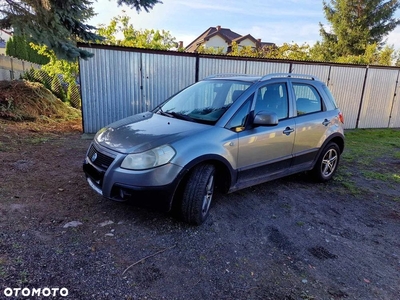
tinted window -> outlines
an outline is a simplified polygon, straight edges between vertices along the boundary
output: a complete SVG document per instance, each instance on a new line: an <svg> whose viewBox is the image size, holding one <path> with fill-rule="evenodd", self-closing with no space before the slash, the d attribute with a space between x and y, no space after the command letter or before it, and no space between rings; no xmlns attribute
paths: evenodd
<svg viewBox="0 0 400 300"><path fill-rule="evenodd" d="M322 104L321 97L317 91L313 86L305 84L293 83L293 87L296 99L297 115L301 115L306 114L317 112L322 110Z"/></svg>
<svg viewBox="0 0 400 300"><path fill-rule="evenodd" d="M275 84L270 84L262 87L258 90L257 95L255 106L255 114L263 110L266 111L271 111L276 113L279 119L283 119L288 117L288 103L287 88L285 83L273 83Z"/></svg>

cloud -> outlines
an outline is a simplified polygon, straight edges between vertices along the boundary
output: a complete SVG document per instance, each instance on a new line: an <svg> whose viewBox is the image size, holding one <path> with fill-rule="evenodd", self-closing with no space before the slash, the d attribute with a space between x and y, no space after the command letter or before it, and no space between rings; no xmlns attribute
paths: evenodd
<svg viewBox="0 0 400 300"><path fill-rule="evenodd" d="M398 27L390 33L389 34L387 37L387 42L385 43L389 46L394 46L394 47L396 50L400 50L400 28Z"/></svg>

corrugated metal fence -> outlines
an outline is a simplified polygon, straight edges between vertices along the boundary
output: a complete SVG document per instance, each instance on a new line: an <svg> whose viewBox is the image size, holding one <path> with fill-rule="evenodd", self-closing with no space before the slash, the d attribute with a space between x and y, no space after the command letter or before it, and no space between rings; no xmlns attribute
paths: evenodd
<svg viewBox="0 0 400 300"><path fill-rule="evenodd" d="M10 56L0 55L0 80L10 80L19 79L21 75L32 68L36 69L40 69L40 65L39 65L26 61L11 57Z"/></svg>
<svg viewBox="0 0 400 300"><path fill-rule="evenodd" d="M346 129L361 128L391 128L400 127L400 103L397 91L399 87L398 83L400 68L361 66L307 62L288 61L257 59L222 56L215 56L163 51L155 51L140 49L81 44L80 47L94 53L94 57L86 61L80 60L80 67L83 121L85 133L94 133L102 127L119 119L148 110L152 108L183 88L209 75L219 73L238 73L260 75L271 73L292 73L311 74L317 76L328 85L332 92L345 116L345 125Z"/></svg>

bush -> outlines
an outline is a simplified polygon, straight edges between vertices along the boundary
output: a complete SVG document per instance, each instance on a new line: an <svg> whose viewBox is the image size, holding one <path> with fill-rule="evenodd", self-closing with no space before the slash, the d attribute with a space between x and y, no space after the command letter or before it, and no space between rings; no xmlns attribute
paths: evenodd
<svg viewBox="0 0 400 300"><path fill-rule="evenodd" d="M47 72L43 70L38 69L34 71L34 75L33 75L36 82L42 83L47 89L51 90L51 84L52 78Z"/></svg>
<svg viewBox="0 0 400 300"><path fill-rule="evenodd" d="M75 82L71 82L68 86L67 97L69 99L71 106L75 108L80 109L81 105L81 102L80 91L76 83Z"/></svg>
<svg viewBox="0 0 400 300"><path fill-rule="evenodd" d="M51 90L55 96L56 96L61 100L64 102L67 102L68 100L61 82L60 78L58 76L54 76L52 81L51 84Z"/></svg>

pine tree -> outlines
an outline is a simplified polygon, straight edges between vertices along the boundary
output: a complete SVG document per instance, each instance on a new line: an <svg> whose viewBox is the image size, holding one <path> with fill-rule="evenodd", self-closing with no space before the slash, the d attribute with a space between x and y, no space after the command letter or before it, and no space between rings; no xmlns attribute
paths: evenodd
<svg viewBox="0 0 400 300"><path fill-rule="evenodd" d="M398 9L400 5L399 1L395 0L386 1L380 0L330 0L330 4L323 0L324 12L327 20L331 24L332 32L327 32L320 23L320 32L323 39L323 46L327 52L326 56L335 56L337 57L349 55L363 55L367 48L367 46L375 43L380 47L384 45L384 37L400 23L400 20L393 17L394 13Z"/></svg>
<svg viewBox="0 0 400 300"><path fill-rule="evenodd" d="M30 46L29 42L22 36L15 35L9 39L6 44L6 55L14 57L23 60L42 65L49 63L49 58L45 56L40 54Z"/></svg>
<svg viewBox="0 0 400 300"><path fill-rule="evenodd" d="M86 50L77 48L76 41L82 41L86 42L102 40L102 37L94 33L95 27L86 23L94 14L91 0L43 0L39 1L23 0L9 0L0 2L0 28L13 28L15 33L22 36L28 36L33 43L40 45L46 45L49 50L53 50L59 59L74 60L78 58L86 59L94 55ZM158 0L117 0L118 5L125 4L139 11L143 8L147 11L152 8L156 3L162 3Z"/></svg>

